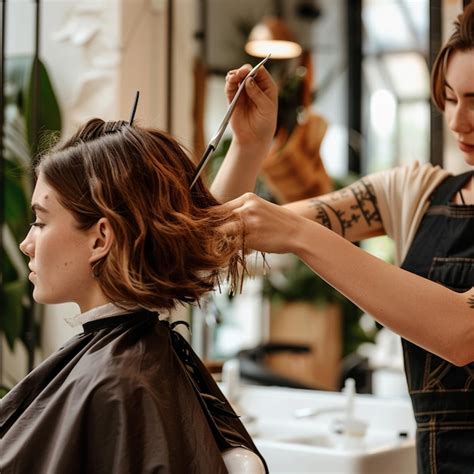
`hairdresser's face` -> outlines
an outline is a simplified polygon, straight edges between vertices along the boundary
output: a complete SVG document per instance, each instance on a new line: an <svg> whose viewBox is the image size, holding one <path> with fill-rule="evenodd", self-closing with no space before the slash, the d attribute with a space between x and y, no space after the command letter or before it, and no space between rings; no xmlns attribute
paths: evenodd
<svg viewBox="0 0 474 474"><path fill-rule="evenodd" d="M30 258L29 267L31 271L29 277L34 286L33 296L36 302L47 304L53 304L73 301L79 304L83 310L88 306L87 298L94 294L96 284L91 271L90 258L92 241L88 232L79 230L72 214L59 203L56 192L48 185L40 173L32 198L32 206L36 218L26 238L20 245L20 250Z"/></svg>
<svg viewBox="0 0 474 474"><path fill-rule="evenodd" d="M445 101L445 115L447 123L453 133L459 148L468 164L474 167L474 49L466 51L457 51L453 53L449 60L446 74Z"/></svg>

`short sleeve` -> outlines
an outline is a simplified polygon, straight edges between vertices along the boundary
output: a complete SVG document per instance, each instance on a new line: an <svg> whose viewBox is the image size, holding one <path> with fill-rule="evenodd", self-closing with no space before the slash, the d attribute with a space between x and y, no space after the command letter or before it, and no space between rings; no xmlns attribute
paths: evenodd
<svg viewBox="0 0 474 474"><path fill-rule="evenodd" d="M372 185L376 196L379 209L386 234L394 240L396 249L396 261L398 265L402 263L415 236L416 232L429 204L430 197L434 191L450 174L438 166L427 164L420 165L417 161L410 165L399 167L369 175L367 179Z"/></svg>

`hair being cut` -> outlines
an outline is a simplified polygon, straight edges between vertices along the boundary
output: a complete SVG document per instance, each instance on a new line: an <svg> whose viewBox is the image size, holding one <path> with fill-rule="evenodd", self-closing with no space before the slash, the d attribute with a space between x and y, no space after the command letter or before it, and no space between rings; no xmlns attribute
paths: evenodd
<svg viewBox="0 0 474 474"><path fill-rule="evenodd" d="M242 261L242 238L229 237L220 230L222 225L235 219L229 212L223 211L200 179L190 192L189 187L195 167L179 144L169 135L159 130L129 125L125 122L105 122L99 119L92 119L67 141L42 157L35 169L58 194L60 203L73 214L80 230L88 229L104 216L110 223L115 237L113 246L107 256L94 264L92 269L105 295L112 301L125 306L138 305L150 309L175 307L177 303L195 302L206 292L216 287L222 269L227 267L233 283L237 284L238 266Z"/></svg>
<svg viewBox="0 0 474 474"><path fill-rule="evenodd" d="M446 43L439 52L433 65L431 77L431 85L432 97L435 104L440 111L444 111L445 105L446 71L449 58L454 51L466 51L474 48L474 3L472 0L464 9L463 13L458 16L454 24L454 31Z"/></svg>

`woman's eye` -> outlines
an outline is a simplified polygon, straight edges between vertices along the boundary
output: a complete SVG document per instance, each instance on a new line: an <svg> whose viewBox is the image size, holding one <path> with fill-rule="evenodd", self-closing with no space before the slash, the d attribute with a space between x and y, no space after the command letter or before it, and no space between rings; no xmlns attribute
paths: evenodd
<svg viewBox="0 0 474 474"><path fill-rule="evenodd" d="M40 228L44 227L45 224L38 222L34 222L30 223L31 228L32 227L36 227Z"/></svg>
<svg viewBox="0 0 474 474"><path fill-rule="evenodd" d="M448 102L452 103L456 103L458 101L454 98L450 97L445 97L445 101Z"/></svg>

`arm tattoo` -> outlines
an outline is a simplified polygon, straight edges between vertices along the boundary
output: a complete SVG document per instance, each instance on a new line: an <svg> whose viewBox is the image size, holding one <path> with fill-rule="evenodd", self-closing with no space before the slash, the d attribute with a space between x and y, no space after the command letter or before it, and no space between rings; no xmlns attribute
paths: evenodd
<svg viewBox="0 0 474 474"><path fill-rule="evenodd" d="M363 179L350 186L332 194L329 201L321 200L316 198L309 200L309 205L316 210L315 219L327 228L332 229L331 216L336 219L339 224L341 231L341 235L345 237L346 229L350 228L362 218L365 220L369 227L376 223L381 223L381 218L380 213L378 208L377 201L373 187L368 180ZM338 200L345 199L352 195L356 202L350 206L349 214L345 211L339 210L330 204L337 205Z"/></svg>
<svg viewBox="0 0 474 474"><path fill-rule="evenodd" d="M471 295L468 300L468 304L470 307L470 308L474 309L474 295Z"/></svg>
<svg viewBox="0 0 474 474"><path fill-rule="evenodd" d="M317 213L315 217L321 224L327 227L332 230L330 214L335 216L340 226L341 230L341 235L345 236L346 229L350 228L354 222L357 223L360 218L360 214L351 213L353 214L349 218L346 217L346 213L342 211L336 209L326 202L315 199L313 199L309 202L315 207L316 207Z"/></svg>
<svg viewBox="0 0 474 474"><path fill-rule="evenodd" d="M372 185L365 179L361 179L358 185L357 183L349 188L356 199L358 205L350 207L353 209L359 208L363 215L368 225L371 226L373 222L381 222L381 218L377 204L375 193Z"/></svg>
<svg viewBox="0 0 474 474"><path fill-rule="evenodd" d="M328 228L332 230L331 221L328 212L325 210L322 202L317 200L318 199L311 199L310 201L310 205L314 205L314 208L315 206L317 212L315 218L317 220L323 225Z"/></svg>

